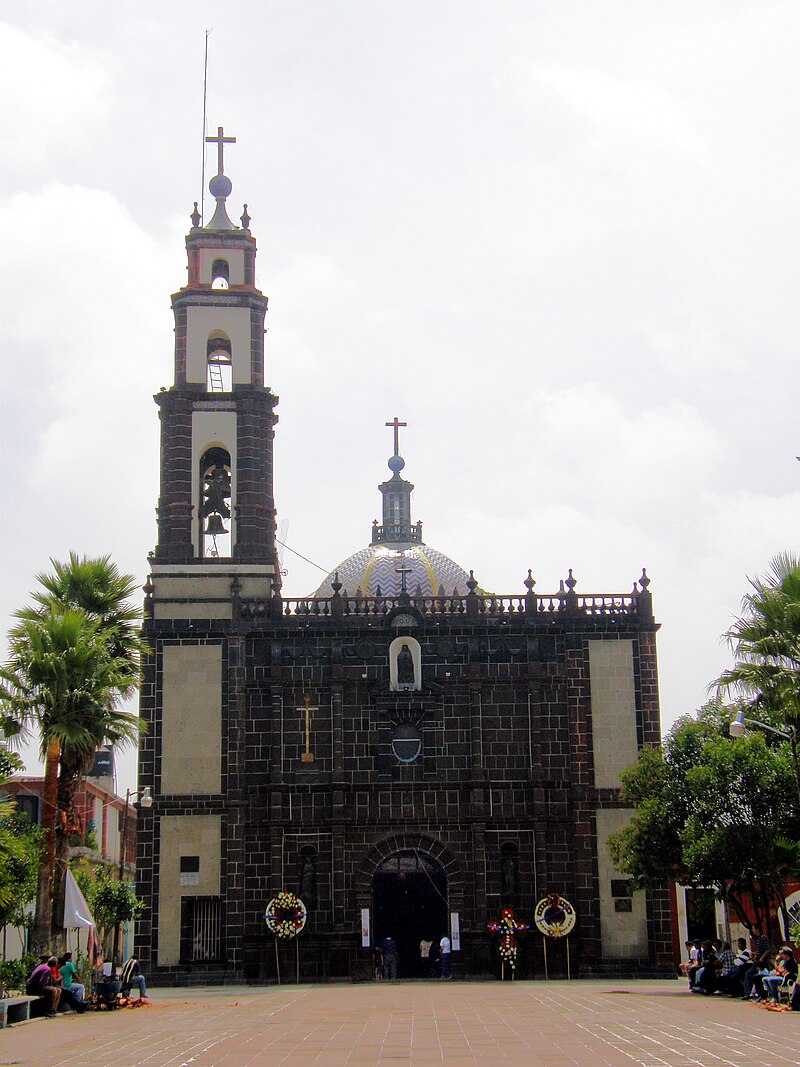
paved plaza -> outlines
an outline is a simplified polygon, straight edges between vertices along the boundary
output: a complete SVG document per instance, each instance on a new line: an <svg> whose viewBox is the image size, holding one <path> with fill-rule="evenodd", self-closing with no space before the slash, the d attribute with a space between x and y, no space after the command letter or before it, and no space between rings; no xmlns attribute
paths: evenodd
<svg viewBox="0 0 800 1067"><path fill-rule="evenodd" d="M377 1064L523 1065L530 1067L769 1067L800 1064L800 1013L771 1013L727 998L691 996L680 981L605 982L412 983L154 990L151 1007L37 1020L0 1031L0 1065L98 1067L236 1067L291 1065L322 1067Z"/></svg>

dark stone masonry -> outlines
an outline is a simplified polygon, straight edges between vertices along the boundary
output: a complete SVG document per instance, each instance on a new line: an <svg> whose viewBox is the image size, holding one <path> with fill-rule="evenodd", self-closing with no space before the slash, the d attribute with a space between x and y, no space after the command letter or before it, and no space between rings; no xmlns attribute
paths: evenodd
<svg viewBox="0 0 800 1067"><path fill-rule="evenodd" d="M298 944L303 980L366 979L372 975L372 947L390 934L399 944L401 976L422 976L418 942L452 936L454 976L500 975L497 945L485 925L510 906L520 921L532 923L536 902L554 891L572 902L578 919L570 936L546 943L535 929L519 939L519 975L659 974L672 964L667 893L635 894L607 857L605 838L625 821L617 772L660 737L654 616L645 574L628 594L580 595L571 573L556 594L537 595L531 576L513 596L486 593L472 576L422 542L422 527L413 522L396 432L391 478L382 484L383 526L374 525L373 544L350 558L310 598L283 598L277 563L272 475L276 399L263 384L263 326L267 300L253 287L255 240L227 219L224 197L218 196L213 228L195 226L187 238L190 283L173 298L176 321L175 385L157 395L162 439L158 539L147 587L144 634L151 650L144 663L141 712L149 727L141 748L139 785L153 790L153 807L138 814L138 888L149 905L135 935L144 971L153 982L265 981L294 979L298 945L276 943L264 920L265 906L281 889L296 892L308 908L308 921Z"/></svg>

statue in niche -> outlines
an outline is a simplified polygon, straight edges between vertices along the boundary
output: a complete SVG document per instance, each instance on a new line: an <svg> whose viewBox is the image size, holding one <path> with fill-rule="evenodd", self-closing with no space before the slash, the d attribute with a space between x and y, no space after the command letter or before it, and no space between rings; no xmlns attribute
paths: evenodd
<svg viewBox="0 0 800 1067"><path fill-rule="evenodd" d="M510 851L506 851L503 856L501 864L501 891L504 896L514 896L518 891L518 880L517 857Z"/></svg>
<svg viewBox="0 0 800 1067"><path fill-rule="evenodd" d="M413 686L415 682L414 665L412 652L407 644L403 644L399 650L397 656L397 679L398 685L409 685Z"/></svg>
<svg viewBox="0 0 800 1067"><path fill-rule="evenodd" d="M315 899L316 887L316 873L314 856L307 854L303 857L301 865L300 888L300 895L306 905Z"/></svg>

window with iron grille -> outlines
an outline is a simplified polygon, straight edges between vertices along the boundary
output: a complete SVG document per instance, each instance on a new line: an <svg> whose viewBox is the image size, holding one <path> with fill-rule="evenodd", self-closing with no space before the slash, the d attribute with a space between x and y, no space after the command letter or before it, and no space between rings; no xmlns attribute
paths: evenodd
<svg viewBox="0 0 800 1067"><path fill-rule="evenodd" d="M220 961L222 953L222 901L220 897L184 896L181 900L181 962L186 963Z"/></svg>

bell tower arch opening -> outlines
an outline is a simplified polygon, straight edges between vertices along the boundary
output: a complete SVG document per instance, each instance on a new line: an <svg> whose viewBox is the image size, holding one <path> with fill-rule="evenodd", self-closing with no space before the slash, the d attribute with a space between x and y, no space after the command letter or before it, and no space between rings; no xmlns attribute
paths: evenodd
<svg viewBox="0 0 800 1067"><path fill-rule="evenodd" d="M412 848L398 851L384 859L375 870L372 880L372 904L374 944L379 945L389 936L396 942L399 959L398 973L401 978L426 977L420 954L421 940L431 941L438 957L438 941L448 929L448 880L444 867L428 853Z"/></svg>
<svg viewBox="0 0 800 1067"><path fill-rule="evenodd" d="M227 393L232 391L232 348L230 338L222 331L215 331L209 338L207 344L207 375L206 388L208 392L219 393Z"/></svg>
<svg viewBox="0 0 800 1067"><path fill-rule="evenodd" d="M200 461L200 477L202 500L200 519L200 540L203 558L230 558L232 554L231 519L231 458L229 453L221 447L213 446L205 451Z"/></svg>
<svg viewBox="0 0 800 1067"><path fill-rule="evenodd" d="M211 283L212 289L224 290L229 288L230 271L228 261L222 258L216 258L212 264L211 276L212 280Z"/></svg>

